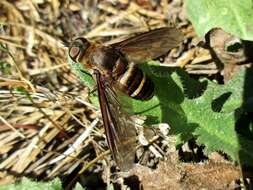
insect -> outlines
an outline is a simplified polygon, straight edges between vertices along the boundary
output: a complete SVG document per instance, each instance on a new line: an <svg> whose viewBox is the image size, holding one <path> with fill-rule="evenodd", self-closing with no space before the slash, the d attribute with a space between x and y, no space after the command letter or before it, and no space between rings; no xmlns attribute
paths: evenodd
<svg viewBox="0 0 253 190"><path fill-rule="evenodd" d="M138 64L159 57L178 45L182 41L183 37L180 31L173 27L164 27L146 32L117 43L107 46L97 43L92 43L84 38L77 38L70 45L68 54L71 60L75 63L80 63L86 68L96 81L100 106L108 144L114 159L121 170L127 170L133 167L136 144L136 137L135 124L126 110L127 106L127 102L124 102L124 96L129 96L135 99L142 100L147 100L153 97L154 91L154 85L151 79L143 73L141 69L138 68Z"/></svg>

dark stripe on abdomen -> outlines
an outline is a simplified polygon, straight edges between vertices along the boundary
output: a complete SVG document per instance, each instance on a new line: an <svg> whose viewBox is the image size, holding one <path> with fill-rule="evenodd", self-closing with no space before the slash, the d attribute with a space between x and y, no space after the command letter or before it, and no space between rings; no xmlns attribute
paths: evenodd
<svg viewBox="0 0 253 190"><path fill-rule="evenodd" d="M144 81L145 79L143 86L141 83L140 85L142 86L138 86L141 88L139 90L138 88L138 93L134 93L136 94L134 96L130 96L136 99L143 100L147 100L153 97L154 93L154 85L150 78L149 78L144 75L143 78Z"/></svg>
<svg viewBox="0 0 253 190"><path fill-rule="evenodd" d="M143 100L147 100L151 98L153 95L154 91L154 87L153 83L150 78L146 77L143 73L135 64L131 63L128 68L126 72L120 78L120 82L125 88L127 94L135 99Z"/></svg>

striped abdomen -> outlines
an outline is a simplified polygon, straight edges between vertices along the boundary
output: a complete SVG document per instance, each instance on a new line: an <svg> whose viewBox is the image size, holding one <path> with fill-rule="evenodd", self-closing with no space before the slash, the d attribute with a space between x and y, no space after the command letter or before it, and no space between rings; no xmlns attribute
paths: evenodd
<svg viewBox="0 0 253 190"><path fill-rule="evenodd" d="M153 96L154 92L154 85L150 78L144 75L144 73L138 68L136 64L128 62L126 58L119 52L109 46L101 46L94 51L90 57L90 62L93 67L98 70L104 75L110 78L115 82L120 84L121 90L131 97L137 99L141 100L145 100L149 99Z"/></svg>
<svg viewBox="0 0 253 190"><path fill-rule="evenodd" d="M118 77L117 81L123 86L125 91L130 97L141 100L146 100L151 99L154 93L154 85L150 78L149 78L143 73L141 69L138 68L136 64L133 63L125 64L120 63L115 65L117 70L121 69L120 70L124 69L124 72L120 75Z"/></svg>

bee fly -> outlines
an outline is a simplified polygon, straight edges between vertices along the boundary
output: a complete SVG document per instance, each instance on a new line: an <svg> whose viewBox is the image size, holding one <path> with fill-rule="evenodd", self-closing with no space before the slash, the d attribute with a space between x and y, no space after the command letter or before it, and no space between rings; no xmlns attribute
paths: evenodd
<svg viewBox="0 0 253 190"><path fill-rule="evenodd" d="M68 52L70 59L74 62L82 64L90 73L96 81L100 106L108 144L114 159L121 170L127 170L133 167L136 144L136 138L135 125L128 113L126 112L127 102L123 102L122 96L126 95L139 100L147 100L153 97L154 91L154 85L151 79L147 76L138 68L138 64L159 57L178 45L182 41L183 37L180 31L172 27L166 27L150 31L130 38L118 43L107 46L96 43L92 43L84 38L77 38L72 42Z"/></svg>

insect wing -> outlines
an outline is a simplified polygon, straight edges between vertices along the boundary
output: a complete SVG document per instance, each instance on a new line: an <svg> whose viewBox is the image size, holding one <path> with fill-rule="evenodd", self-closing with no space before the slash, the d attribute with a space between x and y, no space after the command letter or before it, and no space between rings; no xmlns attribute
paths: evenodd
<svg viewBox="0 0 253 190"><path fill-rule="evenodd" d="M157 29L144 33L138 35L134 37L132 37L121 42L114 44L112 44L112 46L122 52L128 59L129 60L138 63L153 59L158 57L166 53L171 49L177 47L182 40L183 40L183 36L181 32L177 29L173 27L165 27L163 28Z"/></svg>
<svg viewBox="0 0 253 190"><path fill-rule="evenodd" d="M133 167L134 161L135 152L136 144L136 134L135 129L134 122L124 110L117 93L107 84L105 79L101 74L97 72L96 77L98 88L98 93L100 106L104 125L108 144L111 151L114 159L122 171L126 171Z"/></svg>

